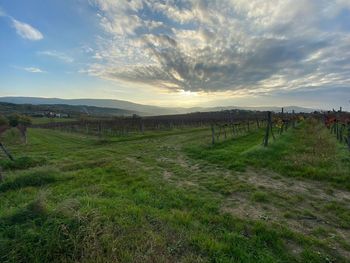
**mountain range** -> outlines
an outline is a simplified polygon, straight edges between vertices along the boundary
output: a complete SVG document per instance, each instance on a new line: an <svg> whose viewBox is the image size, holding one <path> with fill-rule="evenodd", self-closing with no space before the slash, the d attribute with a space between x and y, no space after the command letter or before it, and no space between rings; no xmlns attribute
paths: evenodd
<svg viewBox="0 0 350 263"><path fill-rule="evenodd" d="M281 111L281 107L244 107L236 106L214 107L193 107L189 108L179 107L163 107L139 104L123 100L105 99L67 99L53 98L31 97L0 97L0 102L19 104L44 105L60 105L85 106L116 109L130 113L135 113L144 116L160 115L181 114L195 112L202 112L217 111L235 109L259 111L272 111L277 112ZM290 112L294 110L296 112L307 112L307 113L315 111L315 109L293 106L284 106L284 112Z"/></svg>

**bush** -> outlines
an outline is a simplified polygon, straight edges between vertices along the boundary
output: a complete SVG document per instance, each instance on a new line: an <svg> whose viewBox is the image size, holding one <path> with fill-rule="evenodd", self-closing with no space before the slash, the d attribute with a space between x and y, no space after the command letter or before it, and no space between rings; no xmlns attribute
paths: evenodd
<svg viewBox="0 0 350 263"><path fill-rule="evenodd" d="M0 126L7 126L9 123L7 118L2 115L0 115Z"/></svg>
<svg viewBox="0 0 350 263"><path fill-rule="evenodd" d="M17 114L13 114L9 116L8 115L8 119L10 126L15 127L19 126L17 125L29 126L31 123L31 119L27 116Z"/></svg>

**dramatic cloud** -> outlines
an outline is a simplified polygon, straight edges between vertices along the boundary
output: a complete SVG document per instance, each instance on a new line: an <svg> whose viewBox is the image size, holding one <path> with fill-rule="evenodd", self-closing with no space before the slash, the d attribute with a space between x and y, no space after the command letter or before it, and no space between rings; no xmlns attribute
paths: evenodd
<svg viewBox="0 0 350 263"><path fill-rule="evenodd" d="M350 85L350 31L348 27L350 23L350 5L348 0L250 0L193 0L189 1L175 0L158 1L154 0L117 1L107 0L90 0L91 4L98 9L98 16L104 32L97 40L98 47L93 56L95 61L86 72L103 78L121 80L155 86L175 91L227 91L251 93L267 93L284 90L311 89L330 87L342 87Z"/></svg>
<svg viewBox="0 0 350 263"><path fill-rule="evenodd" d="M54 58L55 58L62 61L67 63L71 63L74 62L74 59L71 57L61 52L60 52L53 50L51 51L42 51L38 52L39 55L48 56Z"/></svg>
<svg viewBox="0 0 350 263"><path fill-rule="evenodd" d="M35 41L43 39L43 36L41 32L30 25L19 21L15 19L11 18L13 25L16 30L17 34L21 36L22 38L30 40Z"/></svg>

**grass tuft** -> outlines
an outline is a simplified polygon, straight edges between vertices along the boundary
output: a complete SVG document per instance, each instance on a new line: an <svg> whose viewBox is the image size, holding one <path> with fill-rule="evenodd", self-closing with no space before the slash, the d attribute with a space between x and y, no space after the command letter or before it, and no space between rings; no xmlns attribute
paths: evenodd
<svg viewBox="0 0 350 263"><path fill-rule="evenodd" d="M259 191L254 192L251 196L251 199L256 202L260 202L267 203L269 200L269 195L265 192Z"/></svg>
<svg viewBox="0 0 350 263"><path fill-rule="evenodd" d="M0 166L5 170L22 170L41 165L45 164L46 160L44 158L36 159L26 156L21 157L17 158L13 161L7 159L3 160L0 160Z"/></svg>
<svg viewBox="0 0 350 263"><path fill-rule="evenodd" d="M0 192L4 192L13 190L17 190L28 187L40 187L51 184L57 181L58 179L58 174L57 170L45 169L37 169L39 170L35 170L24 173L23 175L15 176L8 177L4 182L0 184Z"/></svg>

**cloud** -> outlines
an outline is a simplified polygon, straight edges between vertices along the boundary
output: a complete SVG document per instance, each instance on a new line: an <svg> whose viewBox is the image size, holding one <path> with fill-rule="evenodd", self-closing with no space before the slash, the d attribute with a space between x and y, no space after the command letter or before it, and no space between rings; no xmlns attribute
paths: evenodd
<svg viewBox="0 0 350 263"><path fill-rule="evenodd" d="M15 28L18 35L25 39L32 40L30 41L35 41L43 39L43 36L41 32L30 25L23 22L21 22L13 18L11 18L14 28Z"/></svg>
<svg viewBox="0 0 350 263"><path fill-rule="evenodd" d="M74 59L71 57L61 52L60 52L53 50L52 51L48 50L46 51L41 51L37 53L40 55L47 56L58 59L62 61L67 63L71 63L74 62Z"/></svg>
<svg viewBox="0 0 350 263"><path fill-rule="evenodd" d="M36 67L26 67L22 69L24 70L31 73L44 73L46 72Z"/></svg>
<svg viewBox="0 0 350 263"><path fill-rule="evenodd" d="M6 14L4 10L0 7L0 17L6 16Z"/></svg>
<svg viewBox="0 0 350 263"><path fill-rule="evenodd" d="M350 84L350 52L348 48L350 41L350 31L338 25L350 23L350 10L349 2L345 0L330 1L320 0L250 0L221 0L215 1L203 0L177 1L173 0L165 1L131 1L89 0L97 8L101 27L105 32L97 40L97 48L91 56L95 60L85 72L98 77L160 87L172 91L201 91L208 92L225 91L244 92L248 94L268 94L272 92L287 90L327 88L343 87ZM348 11L349 16L343 16Z"/></svg>

